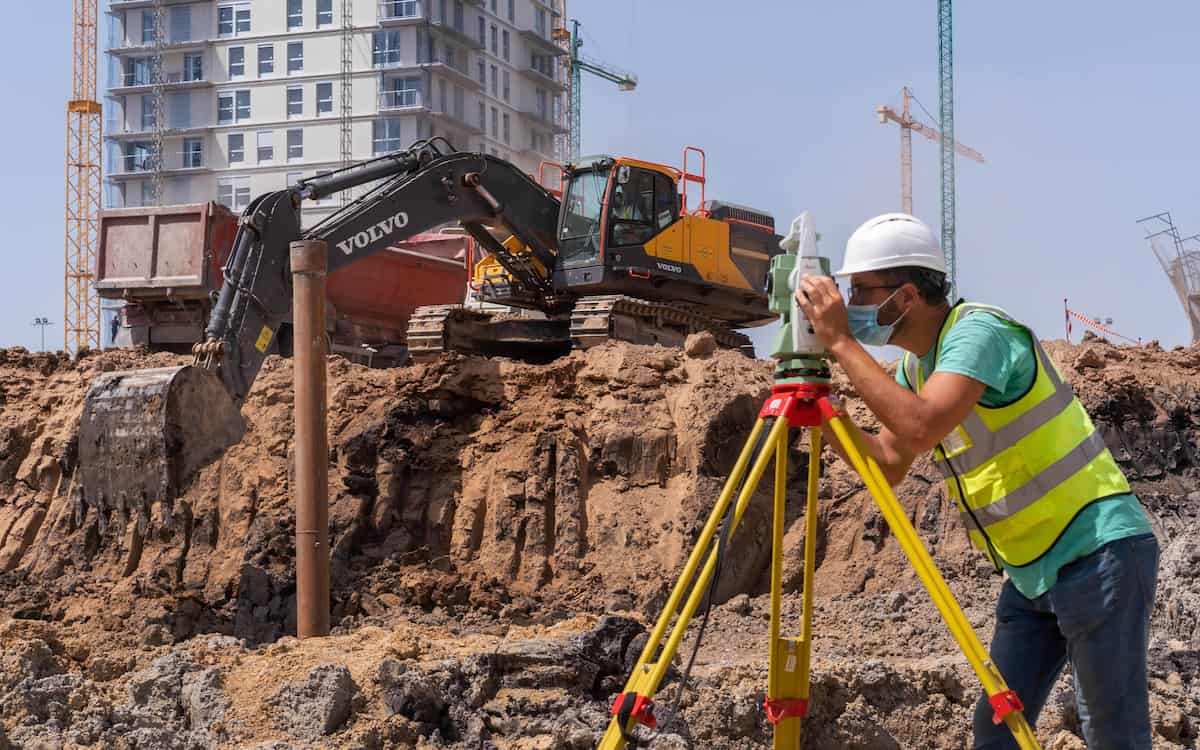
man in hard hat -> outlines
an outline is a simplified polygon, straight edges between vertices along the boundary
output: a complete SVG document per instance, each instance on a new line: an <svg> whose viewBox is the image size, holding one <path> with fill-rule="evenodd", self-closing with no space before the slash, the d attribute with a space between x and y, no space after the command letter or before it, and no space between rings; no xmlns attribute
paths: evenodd
<svg viewBox="0 0 1200 750"><path fill-rule="evenodd" d="M950 305L943 254L928 227L910 214L887 214L866 221L848 239L843 267L834 275L850 279L848 306L832 278L805 278L796 298L815 331L882 426L877 436L862 436L890 483L899 484L917 455L930 450L972 543L1007 575L998 602L990 654L1011 689L1016 692L1032 725L1068 658L1074 671L1076 699L1086 741L1091 749L1151 748L1146 657L1160 551L1146 516L1099 433L1031 329L997 307L961 301ZM993 709L985 694L975 710L975 749L1018 747L1005 725L993 723ZM900 347L906 352L893 380L863 345Z"/></svg>

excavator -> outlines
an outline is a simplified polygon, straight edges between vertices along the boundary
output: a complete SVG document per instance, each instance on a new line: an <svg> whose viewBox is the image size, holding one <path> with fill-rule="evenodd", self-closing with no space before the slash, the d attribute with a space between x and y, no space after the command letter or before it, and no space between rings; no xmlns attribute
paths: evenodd
<svg viewBox="0 0 1200 750"><path fill-rule="evenodd" d="M303 239L325 241L330 272L424 231L457 222L486 253L471 272L471 297L485 304L419 307L409 323L409 350L418 362L448 351L529 358L550 357L611 339L676 346L690 333L709 330L721 346L752 352L748 338L735 330L773 321L765 289L770 259L780 251L772 217L763 211L704 199L704 152L687 146L682 169L623 157L586 157L561 167L559 189L551 190L510 162L482 153L456 151L444 138L433 139L256 197L243 212L232 250L223 269L224 280L191 366L104 373L92 383L85 399L78 442L79 486L85 502L104 508L135 508L157 500L171 502L197 471L243 437L240 409L268 353L286 351L291 309L290 242ZM304 200L318 200L356 186L367 186L364 194L311 228L301 231L300 214ZM687 210L688 183L700 185L700 206ZM698 172L688 171L689 154L702 165Z"/></svg>

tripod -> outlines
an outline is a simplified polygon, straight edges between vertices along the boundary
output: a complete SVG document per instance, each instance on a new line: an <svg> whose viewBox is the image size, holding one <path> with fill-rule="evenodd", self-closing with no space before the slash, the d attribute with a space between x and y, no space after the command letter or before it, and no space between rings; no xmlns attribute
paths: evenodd
<svg viewBox="0 0 1200 750"><path fill-rule="evenodd" d="M827 424L839 441L929 593L957 643L981 681L995 712L993 721L1009 726L1021 750L1036 750L1040 747L1023 713L1023 705L995 667L924 546L884 476L838 401L831 395L827 378L801 378L801 382L786 382L775 384L727 481L622 693L614 701L610 723L599 747L603 750L619 750L635 743L633 732L638 724L656 728L653 697L667 671L690 622L704 598L717 569L723 548L741 519L772 458L775 464L769 641L769 672L765 712L774 729L772 746L776 750L798 750L801 745L801 721L808 713L817 503L822 427ZM791 427L807 428L810 433L801 633L799 638L780 637L782 578L789 431Z"/></svg>

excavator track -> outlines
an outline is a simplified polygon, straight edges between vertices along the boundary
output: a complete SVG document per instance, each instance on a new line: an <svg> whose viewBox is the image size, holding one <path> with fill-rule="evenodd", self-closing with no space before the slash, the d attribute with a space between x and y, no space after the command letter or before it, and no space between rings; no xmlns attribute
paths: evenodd
<svg viewBox="0 0 1200 750"><path fill-rule="evenodd" d="M585 349L612 339L647 345L683 346L687 335L708 330L722 348L736 349L753 356L753 348L749 337L728 328L716 321L677 306L620 295L606 295L581 298L571 313L570 335L574 348Z"/></svg>
<svg viewBox="0 0 1200 750"><path fill-rule="evenodd" d="M567 320L542 317L524 317L518 314L497 315L456 305L438 305L418 307L410 318L407 331L409 353L414 362L427 362L448 351L489 356L506 356L537 361L547 361L568 352L570 348Z"/></svg>

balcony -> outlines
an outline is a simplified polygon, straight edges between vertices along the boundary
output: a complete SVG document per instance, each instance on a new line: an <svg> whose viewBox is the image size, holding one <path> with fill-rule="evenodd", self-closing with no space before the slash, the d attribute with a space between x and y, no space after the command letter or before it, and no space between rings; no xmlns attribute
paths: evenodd
<svg viewBox="0 0 1200 750"><path fill-rule="evenodd" d="M380 24L386 27L416 24L425 21L421 0L381 0L378 5L378 17Z"/></svg>
<svg viewBox="0 0 1200 750"><path fill-rule="evenodd" d="M110 0L105 11L109 13L115 15L122 11L126 10L144 8L153 8L156 4L155 0ZM161 0L163 6L167 6L188 4L192 4L196 0Z"/></svg>
<svg viewBox="0 0 1200 750"><path fill-rule="evenodd" d="M568 130L547 112L532 111L521 109L520 113L522 117L539 126L548 129L557 134L566 133Z"/></svg>
<svg viewBox="0 0 1200 750"><path fill-rule="evenodd" d="M421 94L418 90L404 90L380 91L378 97L378 109L382 112L415 112L427 109L423 102Z"/></svg>
<svg viewBox="0 0 1200 750"><path fill-rule="evenodd" d="M551 39L531 29L522 29L519 33L522 38L534 49L543 54L548 54L556 56L567 55L567 50L561 47Z"/></svg>
<svg viewBox="0 0 1200 750"><path fill-rule="evenodd" d="M484 43L464 30L463 26L454 24L447 19L431 20L430 23L431 28L436 32L441 34L453 41L469 48L478 50L484 48Z"/></svg>
<svg viewBox="0 0 1200 750"><path fill-rule="evenodd" d="M104 124L103 136L105 140L118 141L126 141L136 139L146 139L154 136L154 126L131 125L120 121L109 121ZM194 136L201 136L208 132L211 126L190 125L169 127L163 132L166 137Z"/></svg>
<svg viewBox="0 0 1200 750"><path fill-rule="evenodd" d="M538 68L531 66L520 68L520 73L524 75L530 80L541 86L560 92L566 91L566 85L560 80Z"/></svg>
<svg viewBox="0 0 1200 750"><path fill-rule="evenodd" d="M110 90L111 94L118 95L150 92L155 87L149 74L138 72L120 74ZM163 82L164 88L175 90L213 86L213 82L202 73L197 78L194 71L190 76L185 70L167 71Z"/></svg>
<svg viewBox="0 0 1200 750"><path fill-rule="evenodd" d="M202 150L191 150L189 151L169 151L165 154L164 173L175 175L193 174L207 171L208 167ZM107 176L117 179L129 179L148 176L154 172L154 156L148 152L139 154L128 154L118 157L114 163L115 170Z"/></svg>
<svg viewBox="0 0 1200 750"><path fill-rule="evenodd" d="M439 121L445 126L449 126L466 132L471 135L482 135L486 132L476 124L471 123L461 114L453 114L449 112L437 110L433 110L429 113L434 119Z"/></svg>
<svg viewBox="0 0 1200 750"><path fill-rule="evenodd" d="M421 63L420 66L429 72L444 75L470 90L479 90L483 89L483 84L468 73L465 65L457 63L453 64L440 59L435 61Z"/></svg>
<svg viewBox="0 0 1200 750"><path fill-rule="evenodd" d="M130 54L145 55L153 54L156 48L154 41L145 41L130 39L121 39L113 41L110 47L105 51L109 54L118 56ZM205 49L209 43L206 39L190 39L171 39L164 42L161 49L165 52L177 52L196 51Z"/></svg>

